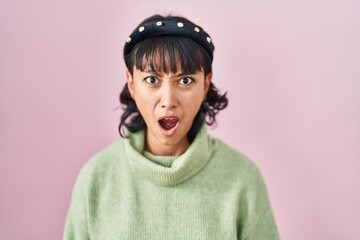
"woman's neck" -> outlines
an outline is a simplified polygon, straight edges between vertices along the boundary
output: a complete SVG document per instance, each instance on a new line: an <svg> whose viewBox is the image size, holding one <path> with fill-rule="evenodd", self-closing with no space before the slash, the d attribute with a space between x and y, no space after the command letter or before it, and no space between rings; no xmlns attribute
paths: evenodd
<svg viewBox="0 0 360 240"><path fill-rule="evenodd" d="M179 142L175 144L165 144L160 142L156 139L150 139L146 136L145 150L156 156L179 156L183 154L189 148L190 144L187 138L188 137L186 137Z"/></svg>

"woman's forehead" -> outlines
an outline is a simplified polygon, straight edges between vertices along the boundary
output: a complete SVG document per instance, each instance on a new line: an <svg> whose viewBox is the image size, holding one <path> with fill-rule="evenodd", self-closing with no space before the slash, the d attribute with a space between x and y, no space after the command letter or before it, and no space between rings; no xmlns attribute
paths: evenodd
<svg viewBox="0 0 360 240"><path fill-rule="evenodd" d="M188 75L193 75L201 73L203 73L203 69L198 70L189 72L190 71L184 71L183 69L179 68L178 68L176 72L173 72L169 70L167 71L159 71L155 69L153 70L149 68L141 69L137 69L134 65L134 71L138 71L138 72L146 74L150 74L163 77L166 76L178 77Z"/></svg>
<svg viewBox="0 0 360 240"><path fill-rule="evenodd" d="M150 55L144 55L142 59L141 64L135 64L138 69L145 72L149 72L163 74L173 73L174 74L182 73L189 74L193 74L199 71L202 71L203 67L204 66L195 67L193 66L191 67L184 65L185 60L180 57L182 56L176 56L171 57L167 54L154 54Z"/></svg>

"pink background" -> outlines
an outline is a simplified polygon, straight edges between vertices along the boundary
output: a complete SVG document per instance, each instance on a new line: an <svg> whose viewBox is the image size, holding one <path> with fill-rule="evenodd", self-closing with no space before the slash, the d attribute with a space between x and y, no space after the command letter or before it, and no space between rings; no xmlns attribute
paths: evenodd
<svg viewBox="0 0 360 240"><path fill-rule="evenodd" d="M0 239L61 239L63 227L73 185L80 168L92 155L119 137L117 130L120 113L117 97L124 83L125 69L122 57L122 49L126 37L141 20L155 13L175 13L188 17L202 26L210 33L215 44L214 81L219 88L228 91L230 106L218 117L218 127L210 132L247 155L260 167L267 184L274 212L282 238L292 240L316 239L336 240L340 239L355 240L360 239L360 40L360 2L356 0L321 0L289 1L285 0L221 1L177 1L159 0L155 1L35 0L0 0L0 209Z"/></svg>

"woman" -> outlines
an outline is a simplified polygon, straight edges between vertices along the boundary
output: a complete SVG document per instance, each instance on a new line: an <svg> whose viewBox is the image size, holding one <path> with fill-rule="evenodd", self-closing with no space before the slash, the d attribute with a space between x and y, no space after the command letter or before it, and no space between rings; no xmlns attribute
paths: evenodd
<svg viewBox="0 0 360 240"><path fill-rule="evenodd" d="M182 17L155 15L146 19L137 27L126 41L124 49L124 57L127 68L127 82L120 96L120 100L124 107L119 130L124 139L118 140L94 156L82 169L74 186L72 198L65 225L64 239L265 239L279 239L264 183L256 166L248 159L222 142L208 135L206 125L214 125L216 114L227 106L226 94L221 95L212 82L212 65L214 48L211 38L201 27Z"/></svg>

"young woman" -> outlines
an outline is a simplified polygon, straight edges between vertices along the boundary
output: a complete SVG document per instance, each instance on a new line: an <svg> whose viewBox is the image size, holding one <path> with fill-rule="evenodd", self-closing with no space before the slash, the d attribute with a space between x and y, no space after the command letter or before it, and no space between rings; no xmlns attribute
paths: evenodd
<svg viewBox="0 0 360 240"><path fill-rule="evenodd" d="M226 94L221 95L212 82L212 66L214 46L210 37L201 27L182 17L156 15L146 19L134 30L125 43L124 57L127 68L127 82L119 98L125 109L118 129L124 138L116 141L95 155L82 169L74 186L72 198L65 225L64 239L147 239L263 239L270 240L279 238L265 186L258 168L245 156L220 141L208 135L206 125L214 125L216 114L227 106Z"/></svg>

